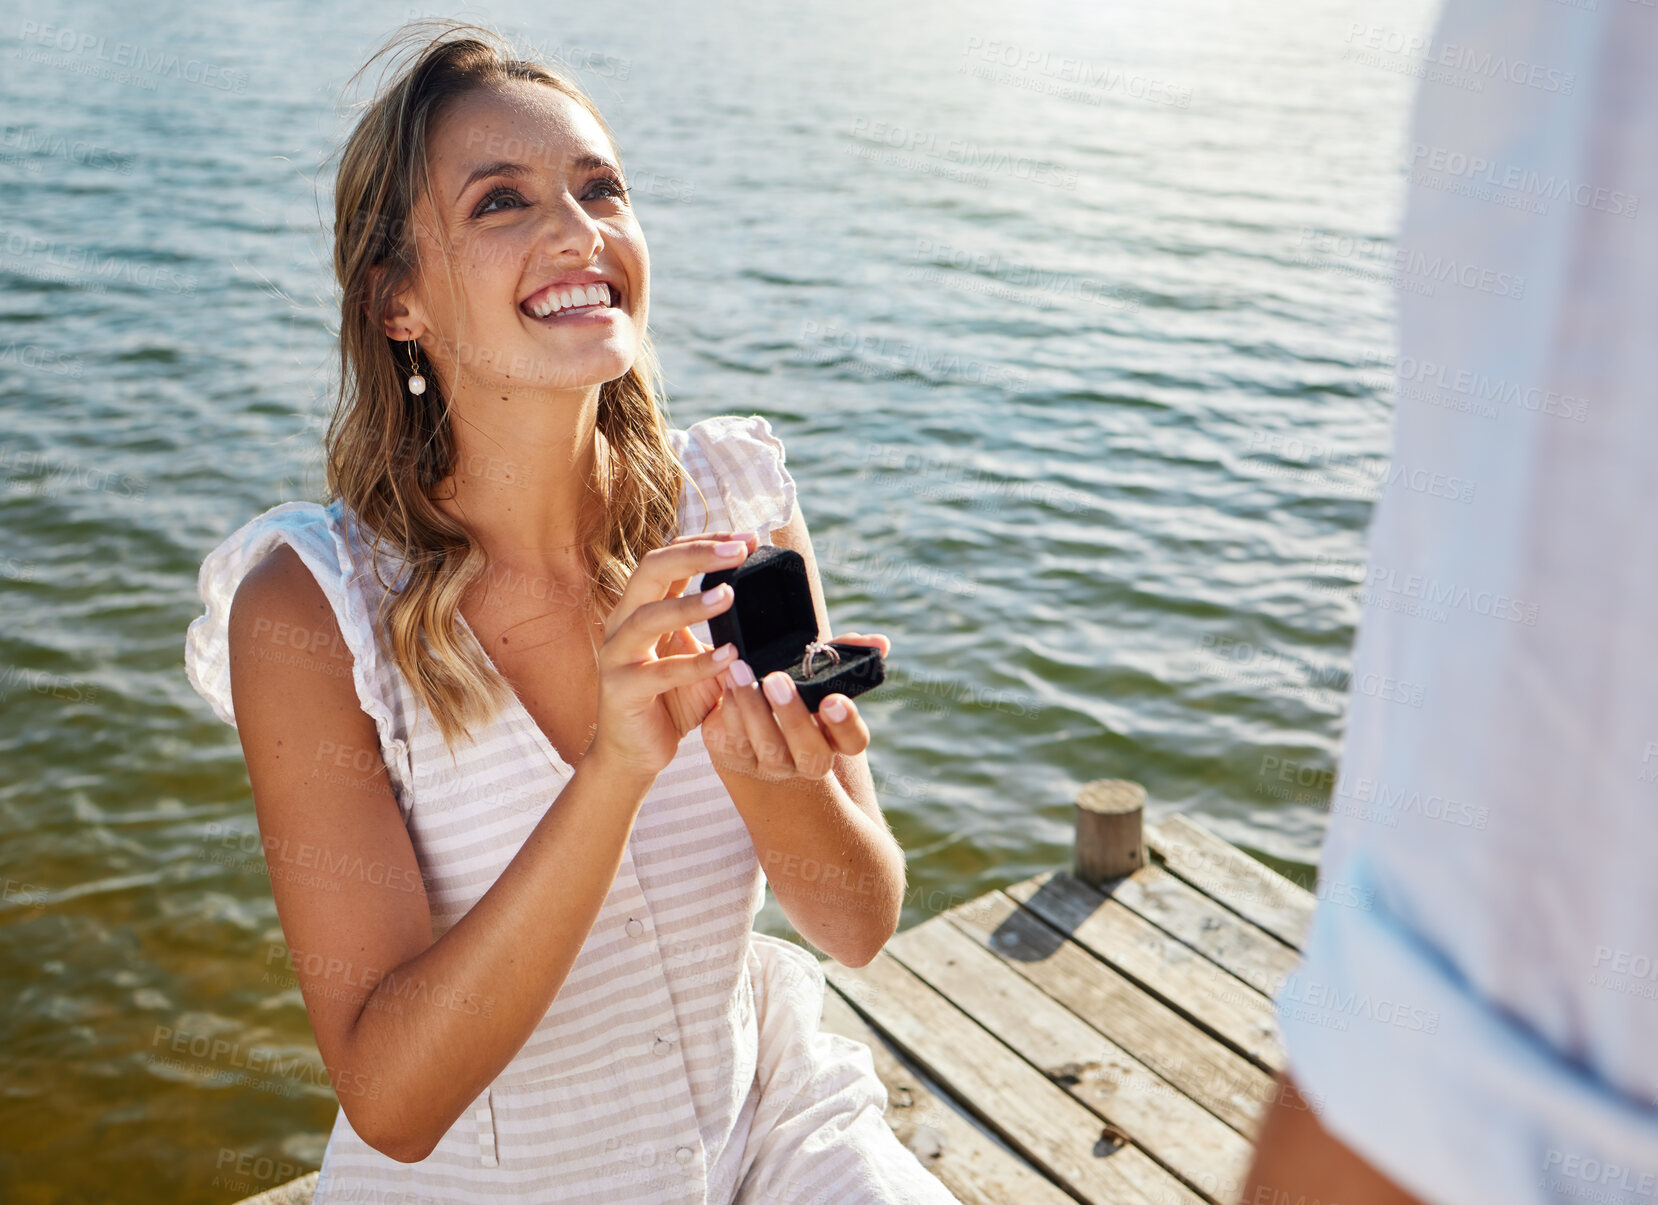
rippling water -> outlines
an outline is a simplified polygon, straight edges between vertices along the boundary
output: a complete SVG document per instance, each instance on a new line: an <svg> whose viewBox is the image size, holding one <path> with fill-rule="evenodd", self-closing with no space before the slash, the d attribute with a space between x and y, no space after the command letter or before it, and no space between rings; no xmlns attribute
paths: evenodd
<svg viewBox="0 0 1658 1205"><path fill-rule="evenodd" d="M530 37L584 81L620 136L653 260L653 321L677 426L717 412L765 413L785 442L838 626L891 635L890 685L864 701L883 804L911 858L905 924L1068 859L1071 798L1086 779L1129 776L1148 785L1156 814L1183 809L1303 878L1316 859L1340 729L1362 541L1386 452L1393 285L1386 270L1400 201L1410 62L1349 56L1361 10L1326 0L996 4L834 5L637 6L463 10ZM414 10L396 6L184 3L155 18L128 6L0 7L0 394L6 419L0 453L0 964L9 1002L0 1021L0 1196L9 1201L229 1201L318 1164L334 1112L299 994L276 974L282 938L259 856L223 860L215 834L254 831L240 744L185 682L181 654L201 557L240 523L284 499L319 497L331 353L323 159L345 130L339 88L375 43ZM1379 18L1388 30L1418 31L1431 13L1415 0ZM223 1052L172 1052L173 1033L221 1037ZM250 1050L293 1064L262 1073ZM764 927L789 932L773 904Z"/></svg>

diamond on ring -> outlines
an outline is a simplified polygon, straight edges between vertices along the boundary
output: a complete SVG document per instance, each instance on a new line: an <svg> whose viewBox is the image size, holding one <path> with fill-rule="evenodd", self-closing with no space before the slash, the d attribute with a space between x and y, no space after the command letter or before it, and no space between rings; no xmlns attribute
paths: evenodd
<svg viewBox="0 0 1658 1205"><path fill-rule="evenodd" d="M812 641L806 647L802 663L802 671L803 677L810 678L812 674L812 663L817 654L825 654L833 664L839 664L841 660L839 652L831 644L821 641Z"/></svg>

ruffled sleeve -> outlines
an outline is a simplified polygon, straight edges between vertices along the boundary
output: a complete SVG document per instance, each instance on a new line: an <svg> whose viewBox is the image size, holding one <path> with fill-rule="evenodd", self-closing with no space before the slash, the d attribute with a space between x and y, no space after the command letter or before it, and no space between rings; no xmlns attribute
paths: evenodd
<svg viewBox="0 0 1658 1205"><path fill-rule="evenodd" d="M789 522L796 504L796 484L785 466L785 449L764 416L721 415L695 422L683 431L670 429L670 443L701 493L687 480L680 500L681 536L714 530L757 531L762 543L770 543L770 531Z"/></svg>
<svg viewBox="0 0 1658 1205"><path fill-rule="evenodd" d="M364 600L360 574L372 571L356 565L345 533L340 502L326 508L315 503L295 501L281 504L246 523L209 553L198 573L198 593L206 611L189 624L185 645L185 670L190 683L223 722L235 726L229 667L228 624L232 600L244 576L280 543L290 544L313 575L332 606L344 640L353 658L353 680L362 709L374 720L383 758L400 806L407 814L411 779L408 745L386 678L394 667L384 664L373 636L372 616Z"/></svg>

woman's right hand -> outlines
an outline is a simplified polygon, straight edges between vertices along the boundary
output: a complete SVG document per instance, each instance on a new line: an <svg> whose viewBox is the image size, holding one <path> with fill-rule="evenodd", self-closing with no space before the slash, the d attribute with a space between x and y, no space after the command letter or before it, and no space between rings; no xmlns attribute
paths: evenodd
<svg viewBox="0 0 1658 1205"><path fill-rule="evenodd" d="M611 763L653 778L673 760L683 737L703 716L686 714L685 698L705 692L715 701L721 694L717 676L736 654L721 658L721 650L704 648L687 629L724 611L731 605L731 586L717 587L712 607L704 604L711 592L681 595L692 576L738 566L759 544L756 532L717 532L681 537L642 556L619 600L605 620L605 641L598 651L599 685L595 735L583 757L599 751ZM671 649L693 649L698 651L661 655ZM718 551L723 543L730 549L726 556Z"/></svg>

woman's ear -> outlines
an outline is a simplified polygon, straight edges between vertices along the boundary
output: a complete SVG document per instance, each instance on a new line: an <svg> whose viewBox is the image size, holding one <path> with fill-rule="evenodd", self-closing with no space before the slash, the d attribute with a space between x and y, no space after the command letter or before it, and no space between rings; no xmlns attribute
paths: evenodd
<svg viewBox="0 0 1658 1205"><path fill-rule="evenodd" d="M401 341L420 338L426 331L426 325L419 312L419 305L410 306L402 293L388 300L382 319L383 332L390 338ZM378 296L384 269L380 264L369 268L371 298ZM372 314L372 300L364 302L365 312Z"/></svg>

